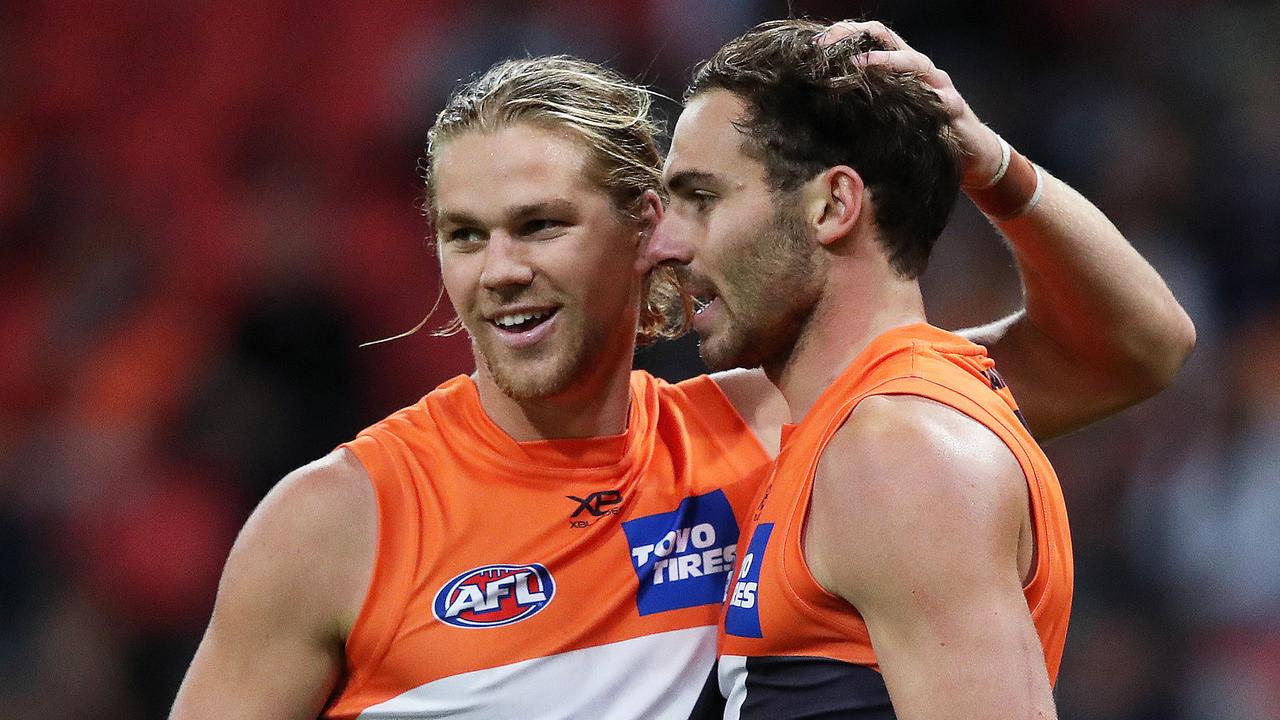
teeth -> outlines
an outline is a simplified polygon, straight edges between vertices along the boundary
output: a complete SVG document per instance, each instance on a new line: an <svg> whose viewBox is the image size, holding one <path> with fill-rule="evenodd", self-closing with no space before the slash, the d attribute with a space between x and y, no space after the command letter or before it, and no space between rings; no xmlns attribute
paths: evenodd
<svg viewBox="0 0 1280 720"><path fill-rule="evenodd" d="M540 319L545 317L549 314L547 310L531 313L520 313L501 316L492 321L496 324L503 327L511 327L533 319Z"/></svg>
<svg viewBox="0 0 1280 720"><path fill-rule="evenodd" d="M692 297L695 313L699 313L709 306L714 298L712 299L705 299L696 297Z"/></svg>

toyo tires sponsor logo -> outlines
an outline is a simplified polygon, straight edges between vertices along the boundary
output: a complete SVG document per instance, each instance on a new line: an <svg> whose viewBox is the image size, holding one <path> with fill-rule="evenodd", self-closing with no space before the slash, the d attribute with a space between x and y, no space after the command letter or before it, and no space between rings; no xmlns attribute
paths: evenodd
<svg viewBox="0 0 1280 720"><path fill-rule="evenodd" d="M437 592L433 604L434 615L441 621L454 626L466 628L481 628L507 625L527 619L544 609L554 597L555 584L551 574L544 566L535 563L526 565L506 564L493 564L469 570L454 577Z"/></svg>
<svg viewBox="0 0 1280 720"><path fill-rule="evenodd" d="M724 619L724 629L727 634L751 638L763 638L760 619L759 604L759 593L761 578L761 571L774 523L764 523L756 527L737 573L737 579L729 594L727 607Z"/></svg>
<svg viewBox="0 0 1280 720"><path fill-rule="evenodd" d="M684 499L674 510L623 522L623 529L629 544L631 564L638 577L637 610L641 616L698 606L721 604L734 562L739 531L732 507L721 489L710 493Z"/></svg>

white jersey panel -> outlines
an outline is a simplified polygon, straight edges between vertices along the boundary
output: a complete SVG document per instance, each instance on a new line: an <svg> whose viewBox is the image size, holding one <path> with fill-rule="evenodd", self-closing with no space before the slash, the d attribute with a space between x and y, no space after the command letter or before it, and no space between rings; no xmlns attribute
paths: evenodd
<svg viewBox="0 0 1280 720"><path fill-rule="evenodd" d="M601 720L687 720L715 661L715 626L706 626L666 632L442 678L367 709L359 715L362 720L444 718L452 720L548 720L586 718Z"/></svg>
<svg viewBox="0 0 1280 720"><path fill-rule="evenodd" d="M719 658L717 667L719 688L722 696L727 698L724 714L724 720L739 720L742 706L745 701L747 692L746 685L746 658L742 656L723 655Z"/></svg>

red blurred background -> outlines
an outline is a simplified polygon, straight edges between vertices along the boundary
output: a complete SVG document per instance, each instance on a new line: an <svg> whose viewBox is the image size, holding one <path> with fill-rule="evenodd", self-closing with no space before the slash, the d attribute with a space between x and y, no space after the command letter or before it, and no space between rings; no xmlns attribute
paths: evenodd
<svg viewBox="0 0 1280 720"><path fill-rule="evenodd" d="M693 64L754 23L793 12L831 18L869 14L892 25L949 72L976 110L1015 145L1097 201L1161 270L1198 323L1200 347L1174 388L1153 401L1049 446L1070 501L1078 562L1078 599L1058 694L1062 717L1107 720L1280 718L1280 255L1276 249L1280 205L1280 7L1236 2L873 3L667 0L578 2L9 0L0 11L0 717L163 718L208 617L222 561L241 522L274 481L471 364L465 339L417 336L363 349L356 345L413 327L438 296L438 275L416 199L421 190L416 171L427 129L452 85L505 56L567 52L603 62L678 98ZM1007 253L977 213L962 206L925 280L932 319L947 328L976 324L1016 308L1019 292ZM687 340L643 352L638 363L675 379L699 370Z"/></svg>

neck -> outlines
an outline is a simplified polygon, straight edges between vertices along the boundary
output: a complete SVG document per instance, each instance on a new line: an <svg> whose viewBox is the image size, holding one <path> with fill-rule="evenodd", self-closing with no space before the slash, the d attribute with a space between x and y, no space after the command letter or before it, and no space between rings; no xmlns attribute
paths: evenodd
<svg viewBox="0 0 1280 720"><path fill-rule="evenodd" d="M787 401L792 422L800 422L821 395L873 339L892 328L926 321L923 303L917 281L899 279L886 268L837 262L831 267L823 293L803 327L790 354L764 366L765 371Z"/></svg>
<svg viewBox="0 0 1280 720"><path fill-rule="evenodd" d="M494 381L482 362L477 362L477 370L472 376L477 386L481 405L487 416L514 440L519 442L563 438L606 437L623 433L627 428L630 398L630 359L635 347L629 344L627 354L616 359L599 357L585 375L574 379L568 389L550 396L528 399L518 399L505 394Z"/></svg>

